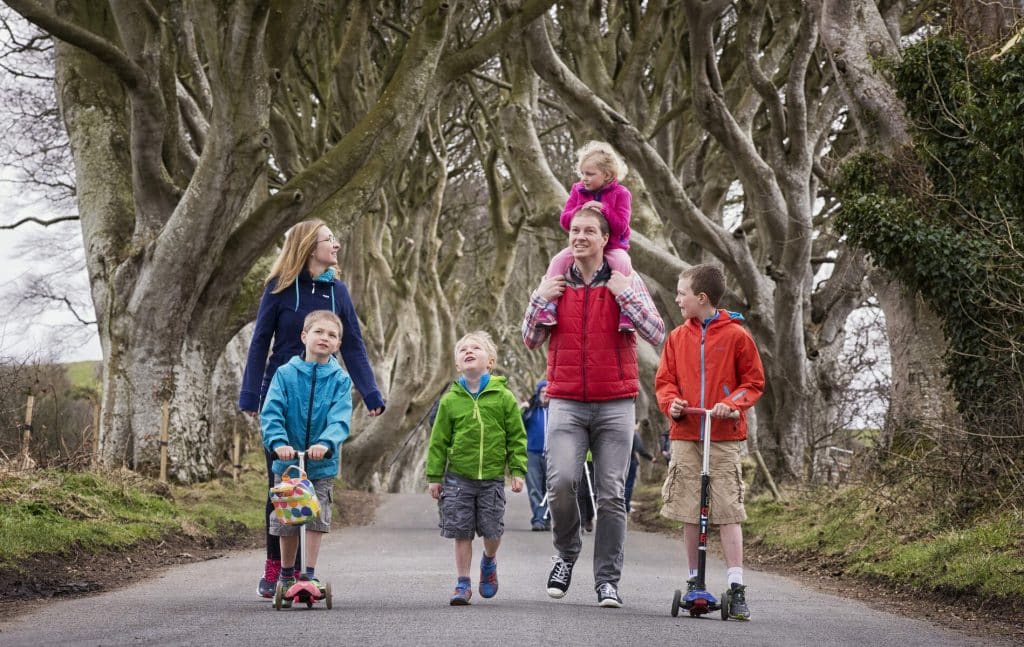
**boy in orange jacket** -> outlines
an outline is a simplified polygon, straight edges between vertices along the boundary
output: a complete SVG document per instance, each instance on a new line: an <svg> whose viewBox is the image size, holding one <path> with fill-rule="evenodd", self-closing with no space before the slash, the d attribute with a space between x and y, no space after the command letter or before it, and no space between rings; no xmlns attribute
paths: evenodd
<svg viewBox="0 0 1024 647"><path fill-rule="evenodd" d="M656 391L659 407L670 419L671 462L662 493L664 500L662 515L684 523L684 541L689 567L688 590L696 586L698 551L700 474L702 459L702 446L700 442L701 416L684 414L687 406L711 410L710 491L710 523L718 525L727 567L728 584L732 593L730 617L741 620L749 619L742 568L742 522L746 520L740 464L740 449L747 436L745 411L764 393L764 375L761 360L751 334L740 325L743 316L716 307L725 292L725 280L720 268L710 265L697 265L680 274L675 300L686 320L668 335L656 375ZM739 419L731 419L733 410L739 412Z"/></svg>

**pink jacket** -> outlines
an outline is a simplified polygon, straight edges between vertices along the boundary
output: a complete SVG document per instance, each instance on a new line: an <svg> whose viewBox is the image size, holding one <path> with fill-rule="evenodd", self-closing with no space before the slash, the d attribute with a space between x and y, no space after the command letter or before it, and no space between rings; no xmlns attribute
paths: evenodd
<svg viewBox="0 0 1024 647"><path fill-rule="evenodd" d="M628 189L619 184L616 180L612 180L600 190L592 192L583 187L582 181L573 185L560 219L561 226L568 232L572 218L586 202L593 200L602 202L602 212L609 223L610 235L606 249L629 249L631 206L631 195Z"/></svg>

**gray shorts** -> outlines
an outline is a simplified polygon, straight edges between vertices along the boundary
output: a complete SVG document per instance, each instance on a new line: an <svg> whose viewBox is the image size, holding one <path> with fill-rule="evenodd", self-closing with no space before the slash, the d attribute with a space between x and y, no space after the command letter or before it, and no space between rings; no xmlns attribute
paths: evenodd
<svg viewBox="0 0 1024 647"><path fill-rule="evenodd" d="M474 480L448 473L443 479L439 505L440 527L442 537L454 539L473 539L475 534L491 540L502 536L504 529L505 492L503 479L485 480Z"/></svg>
<svg viewBox="0 0 1024 647"><path fill-rule="evenodd" d="M329 533L331 524L334 477L330 477L311 481L315 489L320 506L320 515L318 519L305 524L307 530L324 533ZM269 515L269 533L274 536L298 536L300 525L290 525L282 523L273 511ZM275 473L275 485L281 482L281 476Z"/></svg>

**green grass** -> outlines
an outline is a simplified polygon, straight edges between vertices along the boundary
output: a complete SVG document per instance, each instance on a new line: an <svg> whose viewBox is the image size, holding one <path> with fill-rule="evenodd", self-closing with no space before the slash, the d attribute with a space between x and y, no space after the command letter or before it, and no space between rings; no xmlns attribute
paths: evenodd
<svg viewBox="0 0 1024 647"><path fill-rule="evenodd" d="M68 472L45 470L14 474L0 474L0 567L19 567L19 561L41 554L62 554L77 549L92 551L114 548L126 548L143 541L156 539L177 530L192 536L210 536L240 523L250 528L259 528L263 522L263 503L266 485L262 473L262 457L254 453L246 457L247 464L258 468L245 470L238 483L227 479L186 487L166 488L129 472Z"/></svg>
<svg viewBox="0 0 1024 647"><path fill-rule="evenodd" d="M868 488L852 487L837 491L823 488L802 493L781 504L760 496L747 504L749 520L745 525L746 540L800 557L825 556L849 574L950 594L1013 598L1024 596L1024 519L1020 511L988 512L964 522L953 523L941 506L930 507L912 504L912 495L888 497L886 492Z"/></svg>
<svg viewBox="0 0 1024 647"><path fill-rule="evenodd" d="M95 361L82 361L65 364L67 377L72 386L86 390L98 390L100 385L99 370L101 362Z"/></svg>

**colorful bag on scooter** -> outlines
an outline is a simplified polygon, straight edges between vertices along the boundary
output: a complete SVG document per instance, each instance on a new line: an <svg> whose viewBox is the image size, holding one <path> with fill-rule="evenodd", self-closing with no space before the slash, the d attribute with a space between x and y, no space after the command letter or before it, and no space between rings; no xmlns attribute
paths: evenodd
<svg viewBox="0 0 1024 647"><path fill-rule="evenodd" d="M271 488L270 496L274 511L280 522L289 525L301 525L317 519L320 514L320 506L313 484L308 479L306 473L293 464L285 470L280 482ZM289 472L293 469L298 472L298 477L289 477Z"/></svg>

